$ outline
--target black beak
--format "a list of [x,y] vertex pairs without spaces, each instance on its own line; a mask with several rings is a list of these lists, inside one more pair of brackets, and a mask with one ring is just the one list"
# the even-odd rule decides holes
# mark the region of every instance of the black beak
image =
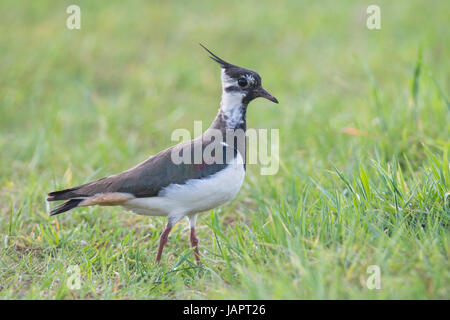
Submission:
[[258,91],[257,95],[258,97],[262,97],[267,99],[273,102],[278,104],[278,100],[267,91],[263,88],[261,87]]

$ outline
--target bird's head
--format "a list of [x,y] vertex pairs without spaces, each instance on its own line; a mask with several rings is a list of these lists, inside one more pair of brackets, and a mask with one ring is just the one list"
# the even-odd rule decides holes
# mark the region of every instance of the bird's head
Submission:
[[200,44],[211,56],[209,57],[221,65],[222,71],[222,83],[223,95],[235,99],[240,99],[242,103],[247,104],[256,98],[260,97],[265,98],[277,104],[278,100],[263,88],[260,75],[255,71],[237,66],[229,63],[220,58],[214,54],[208,49],[201,44]]

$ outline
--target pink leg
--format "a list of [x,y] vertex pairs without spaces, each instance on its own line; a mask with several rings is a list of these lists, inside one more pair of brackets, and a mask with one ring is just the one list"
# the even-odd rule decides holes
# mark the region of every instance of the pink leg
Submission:
[[159,264],[160,262],[161,257],[164,245],[165,245],[168,239],[169,234],[172,228],[169,224],[168,224],[161,235],[160,238],[159,246],[157,256],[155,262]]
[[198,243],[198,239],[195,234],[195,227],[191,227],[190,238],[191,245],[194,249],[194,256],[197,263],[198,265],[200,261],[199,258]]

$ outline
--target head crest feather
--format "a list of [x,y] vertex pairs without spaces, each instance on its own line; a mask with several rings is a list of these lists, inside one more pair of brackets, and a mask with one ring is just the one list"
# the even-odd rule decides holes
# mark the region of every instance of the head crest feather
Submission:
[[230,67],[235,66],[231,64],[218,57],[218,56],[211,52],[210,50],[200,43],[198,44],[210,54],[210,58],[221,65],[222,68],[226,69]]

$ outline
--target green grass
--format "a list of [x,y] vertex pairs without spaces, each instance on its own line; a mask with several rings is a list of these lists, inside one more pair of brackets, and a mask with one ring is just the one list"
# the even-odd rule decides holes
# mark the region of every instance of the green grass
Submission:
[[[146,299],[150,298],[251,299],[414,299],[450,299],[449,236],[450,192],[449,158],[450,142],[450,75],[448,14],[450,2],[377,1],[381,8],[382,30],[370,31],[365,26],[365,8],[373,2],[292,1],[274,6],[257,2],[228,1],[224,3],[189,4],[109,1],[103,5],[89,1],[77,1],[82,11],[82,29],[74,32],[65,28],[66,8],[73,1],[0,2],[0,151],[0,298],[41,299]],[[257,165],[249,166],[244,184],[235,201],[198,217],[198,229],[203,265],[197,268],[190,253],[188,222],[181,221],[171,234],[160,268],[153,263],[165,219],[136,216],[118,208],[100,207],[79,209],[51,218],[46,214],[45,193],[125,170],[171,144],[170,135],[175,128],[193,129],[194,120],[203,120],[205,128],[217,113],[220,91],[218,67],[210,61],[197,43],[204,43],[224,59],[257,70],[263,77],[264,86],[280,100],[279,107],[260,99],[251,104],[248,113],[249,128],[280,128],[280,170],[275,176],[261,176]],[[366,286],[369,265],[381,267],[381,290],[369,290]],[[67,287],[68,267],[75,265],[81,269],[81,289],[72,291]]]

